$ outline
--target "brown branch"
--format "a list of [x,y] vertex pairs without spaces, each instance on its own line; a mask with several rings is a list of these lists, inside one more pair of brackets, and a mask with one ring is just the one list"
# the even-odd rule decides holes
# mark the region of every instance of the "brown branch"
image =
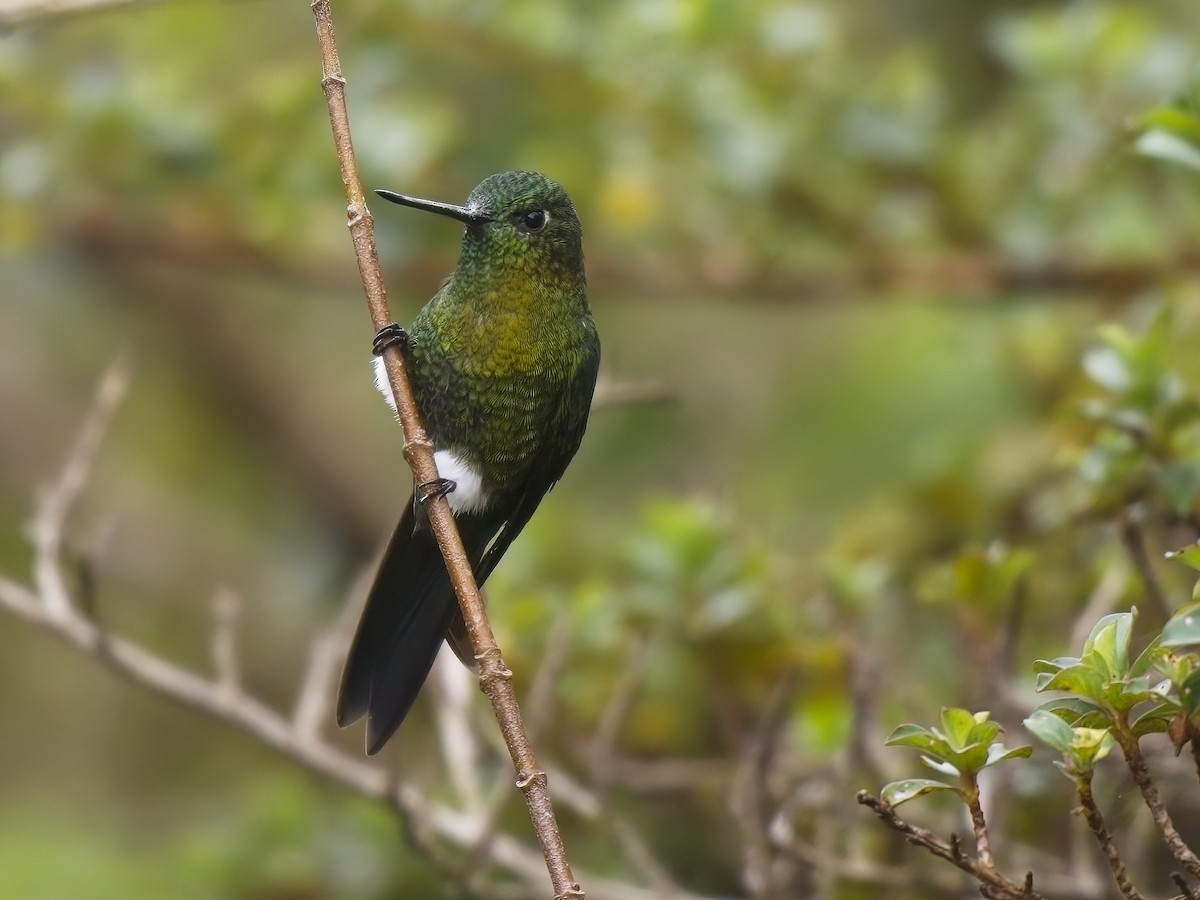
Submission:
[[1071,628],[1067,646],[1078,647],[1083,645],[1096,621],[1104,615],[1116,608],[1117,603],[1121,600],[1128,576],[1125,565],[1115,562],[1107,566],[1084,606],[1076,616]]
[[912,824],[898,817],[891,805],[865,791],[858,791],[857,802],[873,811],[877,817],[889,827],[903,835],[909,843],[922,847],[934,855],[951,863],[961,870],[971,875],[977,881],[984,896],[998,900],[1044,900],[1043,895],[1033,890],[1030,877],[1021,885],[1014,883],[997,871],[993,865],[963,852],[956,836],[952,836],[949,844],[927,829]]
[[[1080,293],[1116,301],[1135,296],[1175,273],[1189,274],[1200,268],[1200,252],[1189,247],[1165,260],[1100,265],[1064,257],[1034,267],[1009,261],[993,249],[967,253],[951,250],[916,262],[909,256],[877,261],[868,269],[861,255],[855,254],[848,263],[799,273],[786,267],[750,266],[735,276],[703,265],[703,247],[656,256],[632,264],[627,254],[604,254],[600,247],[588,256],[588,282],[594,294],[664,303],[695,300],[698,295],[725,298],[733,296],[752,304],[805,305],[853,302],[875,303],[892,295],[920,296],[924,302],[946,305],[1010,304],[1031,293],[1048,302],[1068,302]],[[113,260],[123,267],[143,259],[186,270],[181,280],[218,270],[226,274],[264,276],[280,284],[336,292],[346,290],[350,267],[343,259],[309,255],[301,259],[281,253],[277,247],[223,230],[199,233],[192,222],[186,229],[166,223],[150,231],[115,217],[109,207],[88,210],[66,226],[66,235],[77,249],[95,258]],[[436,282],[455,261],[452,256],[431,254],[388,268],[393,280]]]
[[569,610],[564,608],[551,626],[541,659],[532,679],[530,688],[525,702],[527,725],[531,740],[535,740],[551,720],[555,705],[555,696],[562,674],[568,663],[573,637],[573,622]]
[[994,862],[990,846],[990,841],[986,821],[979,798],[979,790],[978,783],[974,775],[963,775],[965,791],[979,863],[983,866],[994,869]]
[[292,710],[292,725],[298,733],[313,739],[318,738],[328,719],[335,681],[339,674],[344,650],[350,640],[360,612],[361,602],[373,573],[366,569],[354,580],[337,616],[328,628],[311,640],[304,669],[300,679]]
[[67,616],[72,612],[65,600],[68,590],[57,562],[62,556],[67,513],[89,480],[104,435],[111,419],[126,394],[130,378],[130,367],[127,359],[120,359],[107,370],[98,387],[94,401],[54,489],[42,491],[35,516],[30,528],[30,537],[34,545],[44,551],[35,558],[34,578],[40,592],[49,605],[47,611],[50,615]]
[[[517,786],[523,791],[556,898],[583,898],[585,893],[574,878],[550,800],[545,772],[539,767],[523,724],[511,680],[511,671],[504,665],[450,508],[444,496],[436,496],[425,502],[425,510],[454,586],[479,667],[479,681],[492,706],[514,765]],[[349,228],[373,326],[378,332],[391,322],[374,236],[372,216],[365,202],[353,152],[345,99],[345,82],[337,52],[328,0],[315,0],[312,4],[322,59],[322,81],[348,205]],[[383,358],[405,438],[404,455],[418,484],[432,482],[438,478],[430,440],[421,423],[399,348],[394,344],[386,349]]]
[[[473,676],[444,645],[437,656],[430,674],[430,686],[434,689],[436,701],[433,705],[436,731],[447,773],[462,806],[475,810],[484,805],[483,792],[479,779],[479,749],[471,722]],[[505,789],[506,797],[512,792]]]
[[616,381],[608,377],[601,377],[597,384],[592,403],[593,411],[602,408],[640,404],[655,404],[676,402],[679,398],[678,391],[665,383],[654,381]]
[[1075,780],[1081,803],[1080,809],[1103,851],[1114,879],[1123,897],[1129,900],[1146,900],[1130,881],[1126,867],[1114,843],[1112,835],[1105,822],[1092,794],[1092,773],[1088,771],[1077,776]]
[[[534,675],[533,682],[525,704],[527,728],[531,741],[535,741],[548,720],[553,702],[553,692],[568,658],[571,622],[569,614],[564,612],[552,627],[545,652]],[[512,793],[506,784],[496,784],[485,800],[479,801],[483,806],[484,825],[479,841],[471,850],[462,867],[469,879],[488,855],[491,836],[495,833]],[[467,729],[460,734],[462,738],[471,742],[470,753],[478,753],[474,731]],[[466,723],[465,711],[457,698],[450,709]],[[436,706],[439,723],[447,716],[444,696]],[[460,665],[442,671],[453,671],[456,679],[467,675]],[[570,799],[562,794],[562,781],[556,778],[560,795],[570,808]]]
[[96,13],[137,3],[146,3],[150,0],[0,0],[0,30],[54,18],[61,18],[92,13]]
[[772,840],[771,830],[774,820],[781,815],[778,802],[771,795],[770,785],[789,708],[799,680],[798,668],[792,667],[785,671],[773,688],[753,734],[742,751],[731,781],[728,804],[742,843],[742,881],[756,898],[788,897],[793,891],[794,867],[786,865],[787,857],[779,852],[778,841]]
[[1147,551],[1143,532],[1131,511],[1126,511],[1120,518],[1118,524],[1121,542],[1142,582],[1148,606],[1156,618],[1163,623],[1169,620],[1172,614],[1172,609],[1160,584]]
[[874,886],[894,891],[901,889],[920,889],[922,897],[927,899],[936,895],[958,900],[963,895],[961,879],[948,870],[932,869],[927,872],[916,871],[915,868],[878,862],[862,856],[840,856],[829,853],[828,848],[793,840],[785,848],[787,853],[801,863],[817,871],[828,871],[840,883],[848,882]]
[[1174,824],[1151,778],[1147,762],[1141,751],[1137,737],[1130,731],[1126,723],[1118,721],[1112,733],[1123,753],[1128,768],[1143,797],[1145,803],[1165,843],[1175,858],[1193,878],[1200,878],[1200,859],[1184,841]]
[[[594,789],[586,787],[564,772],[553,772],[560,801],[587,822],[594,823],[612,835],[625,859],[664,897],[677,897],[680,891],[668,872],[639,833],[609,802],[608,761],[613,754],[618,732],[627,715],[652,654],[657,636],[641,635],[630,649],[621,683],[612,691],[593,742],[602,749],[588,753],[588,764],[598,784]],[[552,692],[569,654],[571,617],[563,614],[552,628],[547,651],[536,673],[526,702],[530,733],[537,732],[549,714],[553,701]],[[489,826],[483,831],[486,837],[497,826],[510,794],[507,790],[488,797],[485,819]],[[486,842],[482,842],[466,867],[478,866],[480,857],[486,855]]]
[[653,656],[653,651],[657,644],[657,635],[639,633],[634,637],[629,646],[620,677],[615,685],[601,714],[596,732],[588,746],[588,762],[602,795],[606,795],[613,782],[609,763],[614,757],[620,730],[624,724],[635,701]]
[[236,695],[241,689],[241,674],[237,651],[237,627],[240,616],[240,601],[237,595],[227,589],[223,588],[218,590],[212,602],[214,623],[210,642],[211,654],[216,681],[222,690]]

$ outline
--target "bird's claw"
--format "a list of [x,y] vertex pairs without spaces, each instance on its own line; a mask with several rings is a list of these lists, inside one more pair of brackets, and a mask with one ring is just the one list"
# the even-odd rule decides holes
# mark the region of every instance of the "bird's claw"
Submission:
[[434,480],[420,484],[417,489],[417,499],[421,505],[439,497],[443,497],[454,491],[457,485],[453,479],[439,478]]
[[374,338],[372,347],[373,355],[377,357],[381,356],[387,347],[397,343],[402,349],[408,346],[409,337],[407,332],[402,326],[393,322],[380,329]]

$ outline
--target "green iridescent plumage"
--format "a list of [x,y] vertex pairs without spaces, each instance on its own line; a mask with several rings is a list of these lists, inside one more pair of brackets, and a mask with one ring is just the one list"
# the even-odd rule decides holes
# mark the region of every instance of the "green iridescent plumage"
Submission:
[[[383,193],[387,199],[457,218],[466,224],[458,267],[415,319],[405,347],[414,396],[434,446],[440,474],[460,481],[449,499],[478,581],[482,584],[574,455],[585,431],[601,351],[586,299],[580,224],[568,197],[558,184],[537,173],[511,172],[489,177],[472,192],[464,208]],[[457,606],[440,554],[419,511],[410,503],[381,564],[345,669],[337,708],[340,725],[368,715],[368,751],[377,751],[404,718],[448,630],[459,656],[466,657]]]

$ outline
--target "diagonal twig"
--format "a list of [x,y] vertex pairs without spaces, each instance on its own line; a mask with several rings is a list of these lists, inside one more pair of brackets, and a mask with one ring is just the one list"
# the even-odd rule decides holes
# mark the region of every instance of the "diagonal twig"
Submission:
[[1144,533],[1132,510],[1127,510],[1119,519],[1118,526],[1121,543],[1142,582],[1148,606],[1154,616],[1162,622],[1169,621],[1173,611],[1155,571],[1146,547]]
[[102,12],[115,8],[142,3],[149,4],[150,0],[0,0],[0,28],[11,28],[22,25],[37,23],[47,20]]
[[990,864],[977,857],[964,853],[956,836],[952,836],[948,843],[931,831],[901,819],[890,804],[866,791],[860,791],[857,795],[857,801],[871,810],[884,823],[901,834],[912,844],[923,847],[929,852],[951,863],[974,878],[979,884],[984,895],[999,900],[1044,900],[1043,896],[1032,888],[1031,880],[1027,877],[1025,883],[1018,885],[1005,877]]
[[1123,897],[1127,900],[1146,900],[1131,882],[1125,865],[1114,843],[1112,835],[1096,803],[1092,790],[1092,773],[1088,771],[1079,774],[1075,780],[1081,804],[1080,809],[1088,825],[1102,849],[1113,877]]
[[354,579],[351,589],[332,624],[312,639],[292,710],[292,723],[297,732],[316,739],[328,721],[330,702],[344,649],[350,640],[361,609],[361,600],[372,573],[364,569],[358,578]]
[[1200,878],[1200,859],[1184,840],[1174,823],[1151,777],[1146,759],[1142,752],[1137,738],[1127,724],[1118,722],[1112,733],[1124,756],[1126,764],[1163,839],[1171,853],[1193,878]]
[[52,487],[42,490],[30,531],[30,538],[38,551],[34,565],[34,578],[49,615],[68,618],[72,611],[67,600],[69,593],[58,562],[62,554],[66,520],[74,504],[91,476],[103,437],[116,411],[127,392],[132,369],[127,357],[122,357],[112,364],[103,376],[96,390],[94,400],[58,479]]
[[[446,497],[436,495],[425,502],[425,511],[445,561],[479,665],[479,681],[492,706],[514,765],[517,786],[522,790],[545,861],[556,900],[586,896],[573,875],[549,796],[546,773],[539,767],[523,723],[511,681],[511,671],[505,666]],[[372,217],[365,200],[354,155],[345,100],[345,81],[338,56],[328,0],[315,0],[311,3],[321,52],[323,86],[343,182],[348,198],[348,224],[371,319],[377,332],[392,323],[375,243]],[[399,347],[392,343],[382,355],[405,438],[404,454],[418,483],[434,482],[438,477],[431,443],[420,420]]]

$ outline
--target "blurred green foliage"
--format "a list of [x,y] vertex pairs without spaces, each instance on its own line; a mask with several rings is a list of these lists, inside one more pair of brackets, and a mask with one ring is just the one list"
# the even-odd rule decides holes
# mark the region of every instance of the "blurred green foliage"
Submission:
[[[856,261],[865,250],[879,257],[985,250],[1013,260],[1167,261],[1188,250],[1198,216],[1183,172],[1121,161],[1135,133],[1142,152],[1179,158],[1195,138],[1194,105],[1155,106],[1175,95],[1187,98],[1195,53],[1187,38],[1197,13],[1187,2],[976,3],[968,13],[943,0],[896,7],[873,1],[843,7],[813,2],[551,4],[536,0],[500,5],[470,3],[361,3],[340,11],[338,24],[360,159],[368,179],[456,198],[498,164],[553,170],[587,213],[591,245],[629,265],[696,265],[716,284],[732,284],[776,270],[799,274]],[[313,112],[311,23],[286,3],[252,5],[182,3],[15,30],[0,47],[0,88],[5,98],[3,243],[21,248],[53,238],[55,221],[118,209],[126,224],[177,229],[190,239],[235,239],[299,261],[315,250],[328,257],[334,227],[325,211],[339,200],[323,117]],[[389,220],[385,230],[428,231],[406,220]]]
[[[774,735],[763,832],[824,848],[815,856],[774,844],[789,889],[834,897],[878,896],[879,886],[837,876],[850,852],[893,860],[887,834],[853,805],[854,790],[904,775],[879,749],[895,722],[934,720],[937,709],[985,709],[1011,737],[1038,703],[1030,663],[1073,647],[1083,610],[1143,609],[1130,641],[1162,629],[1127,543],[1132,526],[1172,609],[1193,590],[1186,569],[1157,561],[1198,537],[1200,282],[1195,275],[1198,6],[1190,0],[659,3],[407,2],[334,5],[355,141],[367,184],[456,201],[490,171],[538,167],[565,183],[581,212],[607,377],[668,383],[674,402],[598,409],[579,457],[488,585],[498,635],[523,697],[556,636],[569,646],[541,752],[567,774],[597,783],[683,887],[742,897],[749,835],[729,812],[750,751]],[[207,670],[210,597],[224,585],[244,597],[240,642],[248,684],[275,704],[289,704],[310,636],[327,624],[386,535],[408,487],[396,430],[369,387],[369,329],[356,285],[307,4],[186,1],[24,24],[0,37],[0,567],[23,574],[30,555],[21,531],[37,486],[52,478],[99,373],[118,352],[133,352],[138,375],[69,538],[97,561],[97,604],[104,622],[185,664]],[[249,898],[454,896],[444,877],[403,840],[387,814],[313,783],[249,741],[98,675],[95,665],[6,619],[0,628],[0,898]],[[455,229],[380,209],[377,227],[398,317],[407,320],[454,262]],[[1070,856],[1040,753],[992,770],[1016,846]],[[450,795],[424,700],[386,760],[442,798]],[[618,838],[595,822],[566,814],[567,843],[577,864],[613,877],[640,878]],[[593,754],[607,709],[631,671],[637,675],[604,770]],[[1180,829],[1200,828],[1194,790],[1173,798]],[[928,898],[922,859],[901,857],[919,879],[887,896]],[[1147,889],[1170,889],[1152,855],[1144,863]],[[510,803],[500,827],[526,836],[522,810]]]

